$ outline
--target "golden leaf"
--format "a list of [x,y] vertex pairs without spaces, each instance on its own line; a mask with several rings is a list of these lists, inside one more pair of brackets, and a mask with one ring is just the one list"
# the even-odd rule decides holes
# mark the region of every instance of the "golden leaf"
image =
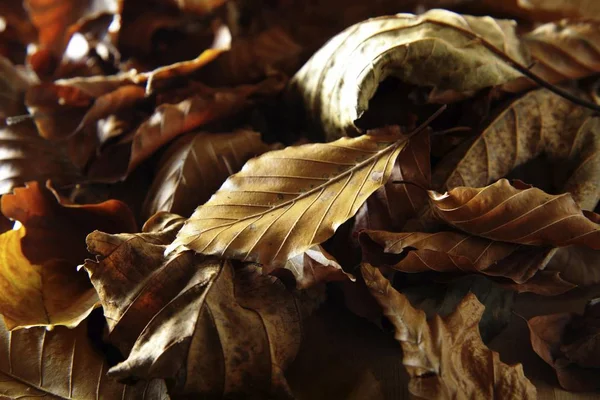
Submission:
[[352,139],[343,138],[331,143],[321,144],[309,144],[267,153],[248,162],[240,172],[231,176],[207,203],[197,209],[178,234],[169,251],[181,246],[200,253],[257,262],[274,267],[283,267],[287,260],[326,240],[333,235],[338,226],[353,216],[368,196],[384,184],[390,176],[395,161],[407,140],[396,133],[378,135],[367,135]]

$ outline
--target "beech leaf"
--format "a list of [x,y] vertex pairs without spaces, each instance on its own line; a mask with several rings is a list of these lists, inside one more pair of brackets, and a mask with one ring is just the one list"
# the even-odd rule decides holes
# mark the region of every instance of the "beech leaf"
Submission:
[[395,161],[406,142],[406,138],[392,132],[379,135],[366,135],[353,139],[343,138],[331,143],[321,144],[309,144],[266,153],[248,162],[240,172],[231,176],[208,202],[198,208],[186,223],[168,250],[172,251],[180,246],[200,253],[257,262],[274,267],[283,267],[288,260],[331,237],[339,225],[353,216],[368,196],[384,184],[390,176]]
[[[289,270],[293,274],[298,289],[306,289],[314,286],[320,283],[333,281],[356,280],[353,276],[345,272],[335,258],[330,254],[320,245],[316,245],[302,253],[289,259],[285,265],[285,269]],[[271,272],[271,268],[265,266],[264,272]]]
[[417,398],[438,399],[446,399],[463,397],[472,398],[508,398],[537,399],[535,386],[524,376],[522,365],[509,366],[500,361],[499,354],[487,348],[482,342],[478,326],[484,307],[471,292],[461,302],[453,313],[443,319],[436,315],[432,320],[427,321],[423,311],[413,308],[406,297],[392,288],[388,280],[375,268],[368,264],[362,264],[361,269],[363,277],[373,296],[381,306],[385,315],[394,327],[396,340],[401,344],[403,351],[403,362],[410,377],[409,390]]
[[39,327],[10,332],[0,318],[0,395],[5,399],[35,398],[39,397],[57,399],[153,399],[164,400],[169,398],[164,381],[154,380],[147,382],[140,382],[132,386],[125,385],[106,377],[109,366],[105,359],[93,346],[88,337],[88,328],[86,323],[74,329],[57,327],[51,331]]
[[528,57],[515,33],[513,21],[463,15],[444,10],[435,9],[420,15],[404,14],[374,18],[358,23],[334,37],[311,58],[294,77],[291,83],[291,95],[305,108],[307,116],[315,127],[324,131],[328,140],[333,140],[345,135],[354,136],[362,132],[354,123],[367,110],[369,101],[373,97],[380,82],[391,75],[409,84],[433,88],[432,98],[438,98],[444,103],[463,97],[483,88],[498,86],[520,77],[519,73],[497,55],[482,44],[480,38],[522,64],[527,64]]
[[467,233],[494,240],[520,244],[554,246],[582,245],[596,250],[600,249],[600,225],[596,224],[597,218],[594,213],[584,214],[575,202],[569,193],[558,195],[550,195],[535,187],[517,188],[504,178],[493,184],[482,188],[457,187],[442,195],[429,190],[430,203],[435,215],[444,222]]
[[16,189],[14,194],[2,196],[2,214],[20,222],[21,228],[3,233],[0,237],[1,248],[0,257],[0,311],[9,330],[21,327],[63,325],[71,328],[80,323],[99,303],[98,298],[85,273],[77,270],[77,265],[81,264],[88,255],[84,241],[87,234],[97,228],[113,232],[132,232],[136,230],[136,224],[130,210],[124,203],[114,200],[92,205],[67,205],[52,191],[34,182],[25,187]]
[[183,136],[171,145],[161,160],[159,169],[145,201],[143,214],[147,218],[159,211],[165,211],[187,216],[191,215],[197,205],[206,202],[228,177],[239,170],[247,160],[268,150],[269,146],[262,142],[260,133],[244,130],[239,130],[232,133],[194,133]]
[[315,300],[303,301],[274,277],[262,274],[256,265],[234,266],[230,261],[206,258],[189,251],[165,258],[163,254],[166,246],[173,238],[184,219],[171,214],[159,213],[146,223],[143,233],[113,235],[97,232],[90,234],[87,240],[90,251],[102,256],[99,262],[87,261],[85,266],[100,296],[109,325],[109,338],[127,355],[127,359],[110,370],[109,375],[121,377],[167,378],[173,380],[175,393],[215,397],[250,396],[267,397],[271,395],[290,396],[283,372],[298,350],[301,337],[302,309],[308,312]]

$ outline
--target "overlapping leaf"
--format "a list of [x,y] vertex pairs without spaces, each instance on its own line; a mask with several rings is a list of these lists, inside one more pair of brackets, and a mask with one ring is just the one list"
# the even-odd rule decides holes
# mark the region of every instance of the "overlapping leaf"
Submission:
[[537,399],[535,386],[524,376],[522,365],[509,366],[500,361],[499,354],[488,349],[483,343],[479,334],[478,325],[484,307],[473,294],[467,295],[452,314],[443,319],[437,316],[432,321],[426,321],[425,313],[412,307],[407,298],[395,290],[377,269],[367,264],[363,264],[361,270],[366,283],[372,294],[381,306],[385,315],[395,328],[395,337],[400,343],[403,349],[403,362],[411,379],[409,383],[409,391],[416,397],[441,399],[462,397],[477,398],[510,398]]
[[491,46],[507,54],[520,63],[527,64],[527,57],[514,31],[514,22],[483,17],[475,17],[457,14],[444,10],[432,10],[420,15],[404,14],[370,19],[353,26],[333,38],[311,58],[293,78],[291,94],[306,111],[306,117],[312,121],[313,126],[324,131],[329,141],[347,135],[353,136],[361,132],[354,122],[367,110],[369,101],[374,95],[379,83],[388,76],[394,76],[409,84],[433,88],[432,98],[444,103],[465,96],[483,88],[501,85],[522,76],[486,46]]
[[183,218],[163,213],[158,214],[145,225],[145,232],[133,235],[110,235],[99,232],[92,233],[87,240],[90,250],[103,258],[97,263],[89,261],[85,265],[100,296],[109,324],[110,338],[127,356],[126,360],[111,369],[108,374],[121,377],[167,378],[175,380],[175,392],[207,396],[251,396],[290,395],[282,372],[298,351],[301,334],[302,309],[311,309],[313,300],[305,299],[304,303],[275,278],[261,274],[256,265],[234,267],[230,261],[202,257],[188,251],[164,258],[164,250],[183,222]]
[[262,141],[259,133],[243,130],[232,132],[215,134],[201,132],[187,135],[179,139],[172,144],[160,163],[160,167],[146,198],[144,208],[144,214],[147,218],[159,211],[167,211],[186,216],[191,215],[197,205],[206,202],[209,198],[230,175],[238,171],[247,160],[268,150],[269,146]]
[[86,235],[98,227],[111,232],[131,232],[136,230],[135,222],[129,208],[121,202],[113,200],[98,204],[81,206],[64,204],[55,193],[34,182],[25,187],[16,189],[15,194],[2,196],[2,214],[21,223],[19,230],[11,230],[0,235],[1,248],[0,259],[0,311],[9,330],[18,327],[63,325],[70,327],[76,326],[99,304],[97,296],[85,273],[77,270],[77,265],[81,264],[88,255],[84,242]]
[[231,176],[208,202],[198,208],[180,231],[170,249],[182,246],[200,253],[251,261],[275,267],[283,267],[287,260],[302,253],[332,236],[338,226],[353,216],[368,196],[384,184],[391,174],[396,158],[404,146],[406,139],[400,135],[387,133],[380,135],[367,135],[352,139],[343,138],[329,144],[309,144],[270,152],[248,162],[240,172]]
[[49,332],[44,328],[33,328],[10,332],[0,319],[0,395],[7,399],[33,398],[70,399],[95,399],[106,398],[162,400],[170,399],[164,381],[154,380],[127,386],[107,377],[108,363],[89,340],[87,323],[73,329],[58,327]]
[[598,218],[594,213],[584,214],[569,193],[558,195],[550,195],[534,187],[515,187],[505,178],[493,184],[482,188],[457,187],[442,195],[432,191],[429,192],[431,206],[435,215],[446,223],[468,233],[493,240],[519,244],[555,246],[583,245],[593,249],[600,249],[600,226],[597,222]]

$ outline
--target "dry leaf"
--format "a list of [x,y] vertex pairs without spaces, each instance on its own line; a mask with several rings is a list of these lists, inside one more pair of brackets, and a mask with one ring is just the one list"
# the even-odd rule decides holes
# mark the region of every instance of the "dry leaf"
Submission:
[[410,376],[409,391],[418,398],[432,399],[471,398],[508,398],[531,399],[537,398],[535,388],[524,375],[522,365],[509,366],[500,361],[498,353],[489,350],[483,343],[479,334],[478,325],[484,307],[473,294],[468,294],[451,315],[443,319],[438,316],[426,322],[425,313],[412,307],[407,298],[391,287],[389,281],[375,268],[368,264],[363,264],[361,270],[364,278],[372,294],[382,307],[385,315],[395,328],[395,338],[403,347],[403,362]]
[[555,369],[560,385],[564,388],[571,391],[590,391],[600,389],[600,383],[597,379],[600,367],[599,358],[600,350],[598,338],[600,334],[600,321],[599,304],[597,300],[592,300],[586,307],[583,316],[571,313],[555,314],[535,317],[529,320],[530,337],[533,349],[541,358]]
[[[572,289],[575,285],[558,279],[555,284],[535,285],[530,281],[539,271],[544,269],[557,250],[552,248],[528,246],[495,241],[457,232],[445,231],[432,233],[416,232],[404,232],[398,233],[382,231],[366,230],[360,233],[361,243],[365,248],[372,241],[379,245],[384,254],[397,254],[404,257],[391,265],[394,269],[410,273],[431,271],[446,272],[481,273],[493,277],[508,278],[521,286],[520,291],[531,291],[539,294],[552,295],[560,294]],[[376,253],[366,260],[378,265],[388,265],[378,261],[384,255]],[[526,289],[521,284],[529,284]]]
[[[423,189],[430,187],[431,181],[430,145],[429,132],[426,131],[411,138],[402,151],[395,164],[388,182],[371,195],[356,214],[355,230],[364,229],[400,230],[409,218],[416,216],[423,206],[427,204],[427,195]],[[399,182],[410,182],[411,184],[401,183]]]
[[240,130],[232,133],[194,133],[183,136],[170,146],[160,162],[160,166],[145,201],[143,214],[146,219],[158,211],[166,211],[189,217],[199,204],[206,202],[210,197],[230,175],[240,170],[247,160],[268,150],[269,146],[262,142],[260,133],[244,130]]
[[520,77],[519,73],[482,44],[480,37],[492,46],[523,64],[528,64],[527,56],[514,32],[515,22],[506,20],[496,20],[489,17],[475,17],[456,14],[445,10],[432,10],[420,15],[404,14],[370,19],[353,26],[333,38],[310,59],[292,80],[291,97],[297,97],[315,128],[322,130],[329,141],[347,135],[354,136],[362,132],[354,123],[364,113],[380,82],[391,75],[409,84],[433,88],[432,99],[436,97],[444,102],[467,95],[484,88],[498,86]]
[[261,274],[258,266],[248,265],[234,268],[230,261],[205,258],[188,251],[167,258],[163,256],[166,245],[173,239],[184,218],[161,212],[145,224],[144,233],[129,235],[110,235],[99,232],[92,233],[87,240],[90,251],[102,256],[98,263],[88,261],[85,266],[100,296],[109,325],[110,339],[129,357],[109,371],[109,375],[122,377],[169,378],[175,381],[175,392],[206,396],[266,396],[274,394],[290,396],[283,372],[298,350],[301,337],[301,310],[305,305],[276,278]]
[[493,240],[519,244],[551,246],[583,245],[593,249],[600,249],[600,227],[597,215],[591,212],[583,213],[569,193],[558,195],[550,195],[535,187],[517,188],[504,178],[493,184],[482,188],[456,187],[443,195],[429,190],[430,203],[435,215],[449,225],[468,233]]
[[73,327],[80,323],[98,304],[98,298],[85,273],[77,270],[77,265],[81,264],[88,255],[84,241],[87,234],[97,228],[113,232],[132,232],[137,229],[133,217],[126,204],[113,200],[94,205],[66,205],[54,192],[34,182],[23,188],[16,188],[14,194],[2,196],[2,214],[21,223],[21,228],[3,233],[0,237],[2,252],[0,259],[0,311],[8,328],[63,325]]
[[513,169],[542,154],[559,167],[553,177],[559,180],[557,186],[570,193],[578,204],[584,209],[593,210],[600,198],[600,186],[597,178],[600,173],[600,129],[597,118],[590,118],[591,112],[583,107],[577,106],[545,89],[539,89],[528,93],[513,102],[487,126],[474,142],[463,147],[445,157],[434,171],[432,182],[436,188],[451,189],[458,186],[466,186],[477,187],[487,185],[509,174]]
[[321,144],[309,144],[270,152],[249,161],[239,173],[232,175],[209,201],[197,209],[178,234],[170,250],[182,246],[200,253],[257,262],[274,267],[283,267],[288,260],[331,237],[339,225],[353,216],[367,198],[388,180],[396,159],[404,146],[407,138],[392,133],[377,135],[366,135],[353,139],[343,138],[331,143]]
[[[536,75],[551,83],[556,83],[567,80],[583,78],[600,72],[600,48],[598,44],[600,37],[600,21],[578,20],[562,20],[557,22],[548,23],[540,26],[531,32],[522,36],[522,42],[529,50],[534,61],[533,65],[530,70]],[[503,89],[515,92],[537,85],[526,78],[522,78],[504,85]]]
[[169,398],[164,381],[156,380],[148,382],[140,382],[133,386],[123,385],[105,376],[109,367],[103,356],[92,345],[88,337],[88,328],[86,323],[74,329],[58,327],[49,332],[43,328],[33,328],[10,332],[0,318],[0,395],[6,399],[35,398],[68,399],[97,399],[101,398],[112,399],[132,399],[165,400]]
[[559,272],[564,279],[579,286],[590,286],[600,284],[600,251],[591,249],[581,246],[568,246],[563,248],[558,249],[556,253],[547,266],[546,270]]
[[185,12],[189,12],[198,14],[203,15],[211,12],[225,3],[228,0],[167,0],[170,2],[175,4],[181,10]]
[[564,16],[568,16],[591,19],[600,20],[600,4],[593,0],[571,0],[567,1],[563,0],[516,0],[519,6],[532,12],[538,13],[542,12],[547,13],[559,13]]
[[[289,271],[293,274],[298,289],[306,289],[317,285],[324,282],[352,280],[355,280],[353,276],[345,272],[335,258],[331,255],[320,245],[316,245],[302,253],[289,259],[285,265],[285,269]],[[272,269],[265,265],[264,272],[269,273]]]

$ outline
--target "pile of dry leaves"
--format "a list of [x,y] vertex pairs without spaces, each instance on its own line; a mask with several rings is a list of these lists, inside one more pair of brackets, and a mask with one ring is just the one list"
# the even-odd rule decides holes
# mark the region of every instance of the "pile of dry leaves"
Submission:
[[[0,3],[0,358],[0,395],[4,398],[45,397],[67,399],[301,398],[310,399],[449,398],[543,398],[554,390],[600,391],[600,267],[600,215],[594,212],[600,199],[600,80],[600,3],[592,1],[394,0],[5,0]],[[526,354],[538,353],[532,365]]]

